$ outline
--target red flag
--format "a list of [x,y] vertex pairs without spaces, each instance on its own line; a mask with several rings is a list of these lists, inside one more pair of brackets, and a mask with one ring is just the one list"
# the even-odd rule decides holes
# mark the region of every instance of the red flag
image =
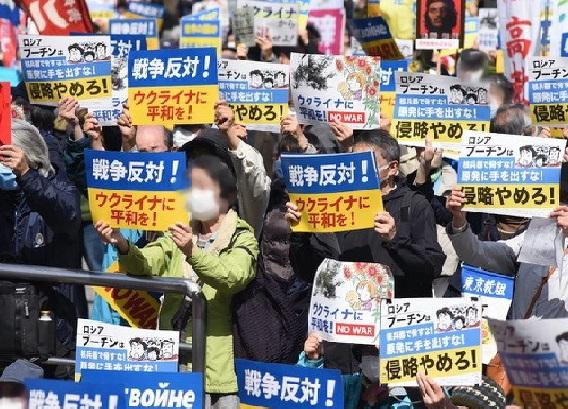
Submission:
[[93,27],[85,0],[20,0],[20,5],[33,20],[37,27],[40,34],[45,35],[68,35],[73,32],[78,33],[93,33]]
[[0,85],[0,145],[9,144],[11,143],[11,115],[12,117],[11,108],[11,84],[7,82],[1,82]]

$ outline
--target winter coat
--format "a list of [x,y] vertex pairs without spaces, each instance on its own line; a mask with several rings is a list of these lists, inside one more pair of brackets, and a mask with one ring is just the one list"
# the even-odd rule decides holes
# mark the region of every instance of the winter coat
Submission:
[[[140,249],[130,243],[128,254],[119,256],[120,270],[136,275],[176,277],[190,279],[197,277],[207,302],[206,323],[206,368],[205,373],[206,393],[234,394],[238,391],[234,363],[233,338],[231,332],[231,302],[234,295],[245,288],[249,281],[254,277],[256,260],[258,255],[258,245],[252,228],[237,216],[236,212],[230,211],[225,217],[217,233],[217,237],[210,247],[205,250],[195,247],[195,241],[198,233],[194,230],[194,245],[192,256],[187,259],[171,238],[169,233]],[[172,319],[178,310],[183,296],[166,293],[160,314],[160,329],[172,329]],[[190,343],[191,326],[187,328]]]

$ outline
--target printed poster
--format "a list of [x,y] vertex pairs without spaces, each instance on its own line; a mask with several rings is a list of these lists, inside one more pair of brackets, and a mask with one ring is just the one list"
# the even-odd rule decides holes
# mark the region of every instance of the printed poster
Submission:
[[488,364],[495,356],[497,352],[497,346],[493,335],[489,327],[488,319],[497,319],[502,320],[506,319],[512,300],[514,288],[514,278],[493,273],[482,270],[482,269],[463,264],[461,274],[461,284],[462,296],[470,298],[477,298],[481,301],[483,309],[481,326],[482,342],[482,360],[483,364]]
[[469,212],[486,212],[523,217],[547,217],[560,203],[560,179],[562,160],[567,140],[467,131],[462,140],[461,150],[458,167],[458,183],[465,193],[466,203],[464,209]]
[[358,41],[367,55],[372,56],[379,56],[384,60],[399,60],[404,58],[391,34],[387,22],[381,17],[372,17],[374,18],[356,19],[352,20],[352,31],[354,36]]
[[172,372],[168,373],[164,372],[157,373],[151,372],[111,371],[83,370],[80,385],[87,383],[98,386],[98,389],[105,389],[110,385],[118,384],[123,385],[122,392],[122,401],[125,409],[145,407],[150,408],[203,408],[204,399],[203,392],[203,374],[199,372]]
[[376,164],[372,152],[317,155],[282,155],[281,159],[283,174],[283,178],[290,196],[290,201],[296,205],[302,216],[298,224],[292,227],[293,232],[329,232],[346,231],[372,228],[374,224],[373,220],[375,215],[382,210],[382,200]]
[[479,41],[480,25],[480,17],[476,16],[465,16],[464,41],[464,48],[478,48]]
[[87,0],[87,5],[89,10],[89,14],[91,18],[94,22],[108,22],[109,19],[116,17],[117,14],[116,9],[116,0]]
[[158,31],[160,31],[163,23],[164,13],[164,5],[160,4],[146,2],[128,1],[128,12],[125,13],[125,17],[132,18],[151,18],[156,20],[158,27]]
[[77,99],[82,107],[87,108],[92,112],[99,112],[112,104],[111,63],[111,56],[110,37],[106,36],[34,36],[23,35],[19,36],[23,80],[25,84],[30,103],[42,105],[57,106],[61,99],[67,97],[72,97]]
[[178,372],[179,345],[179,331],[168,331],[137,329],[104,323],[92,320],[78,319],[77,330],[75,377],[79,380],[82,370],[87,369],[110,371],[153,372]]
[[11,84],[7,82],[0,82],[0,145],[11,144],[11,121],[12,117],[11,104]]
[[192,49],[173,49],[154,51],[133,51],[129,57],[129,80],[128,99],[133,125],[148,125],[159,124],[169,126],[184,124],[206,124],[214,122],[214,104],[218,101],[219,91],[217,75],[217,50],[213,48],[196,48]]
[[480,29],[479,34],[479,49],[486,52],[498,50],[499,46],[499,23],[498,8],[479,8]]
[[462,48],[463,44],[464,32],[465,0],[441,0],[437,1],[425,0],[417,0],[416,5],[416,49],[437,50]]
[[418,146],[424,146],[426,137],[431,136],[435,147],[457,151],[464,134],[467,130],[489,131],[490,109],[488,102],[488,85],[480,84],[466,84],[454,77],[405,72],[396,72],[396,100],[393,118],[391,125],[391,135],[395,136],[401,145]]
[[379,111],[380,101],[380,57],[330,56],[292,53],[290,65],[290,90],[299,123],[304,124],[315,124],[325,122],[340,121],[355,129],[377,129],[380,124],[380,115]]
[[196,18],[196,17],[192,15],[190,16],[182,17],[181,22],[180,48],[215,48],[219,56],[221,52],[222,34],[220,19],[215,19],[209,20]]
[[[233,16],[235,12],[232,8],[235,0],[226,1],[218,0],[204,0],[202,1],[194,2],[192,6],[192,15],[196,15],[201,16],[201,19],[219,19],[221,23],[223,38],[226,38],[229,30],[230,16]],[[216,17],[208,17],[208,12],[216,13]]]
[[344,390],[340,370],[301,367],[296,365],[289,365],[273,363],[263,363],[245,360],[236,359],[236,369],[240,402],[247,405],[286,409],[326,409],[331,408],[344,409]]
[[532,122],[545,126],[564,127],[568,127],[568,58],[564,57],[531,57],[528,62],[529,90],[528,96],[530,104]]
[[240,9],[237,9],[232,22],[232,31],[234,32],[237,45],[240,44],[244,44],[248,47],[254,47],[256,44],[256,39],[254,25],[254,17],[255,13],[252,8],[244,8]]
[[555,319],[539,319],[503,321],[491,320],[490,324],[495,334],[500,355],[505,365],[509,381],[512,385],[516,404],[524,408],[545,409],[561,409],[565,407],[568,395],[568,318],[557,318]]
[[381,299],[393,299],[395,292],[395,282],[388,266],[374,263],[350,262],[341,262],[329,259],[325,259],[319,267],[314,278],[308,321],[308,333],[314,331],[319,333],[324,341],[341,343],[379,346],[380,315]]
[[396,72],[406,72],[408,69],[408,61],[403,59],[404,60],[387,60],[381,61],[381,73],[380,90],[381,88],[380,97],[380,106],[381,116],[384,118],[392,119],[396,100]]
[[237,0],[238,9],[252,9],[254,12],[254,30],[256,36],[269,36],[272,40],[273,46],[296,47],[298,38],[299,28],[300,5],[299,2],[276,1]]
[[103,221],[114,228],[129,228],[164,232],[170,226],[180,222],[186,223],[190,220],[186,208],[186,200],[182,192],[190,187],[186,175],[186,158],[184,153],[137,153],[87,150],[85,154],[85,163],[89,202],[93,222]]
[[222,59],[219,63],[218,71],[220,98],[228,102],[234,113],[236,121],[247,125],[247,129],[269,131],[279,133],[281,120],[288,115],[289,85],[289,67],[285,65],[252,61],[228,60]]
[[124,401],[122,395],[123,385],[113,384],[108,384],[105,388],[101,388],[95,383],[78,383],[70,381],[42,379],[26,379],[25,384],[29,398],[27,404],[21,406],[18,404],[11,406],[8,399],[3,399],[4,407],[8,407],[34,409],[60,408],[64,409],[85,408],[110,409],[118,409],[124,406]]
[[111,35],[144,35],[146,39],[147,50],[156,50],[160,48],[158,23],[156,19],[152,18],[135,18],[133,19],[111,19],[109,22],[109,30]]
[[463,298],[396,298],[392,300],[383,300],[381,308],[380,352],[380,384],[387,384],[391,387],[400,386],[417,386],[416,377],[418,370],[435,379],[440,386],[476,385],[480,383],[482,367],[481,356],[481,302]]
[[343,55],[344,51],[345,13],[343,8],[336,8],[338,9],[314,10],[310,10],[308,17],[308,22],[314,26],[319,31],[321,38],[319,42],[319,50],[322,54],[331,55]]

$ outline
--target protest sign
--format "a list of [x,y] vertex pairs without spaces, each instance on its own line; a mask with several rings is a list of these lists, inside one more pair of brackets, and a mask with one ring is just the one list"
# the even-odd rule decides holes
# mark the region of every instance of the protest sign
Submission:
[[481,337],[480,326],[482,306],[480,302],[463,298],[400,298],[402,299],[383,300],[381,308],[380,352],[380,383],[395,386],[417,386],[416,376],[419,371],[435,379],[440,386],[475,385],[481,383]]
[[86,408],[109,409],[118,409],[122,407],[124,402],[122,397],[124,388],[122,384],[108,383],[103,389],[97,383],[77,383],[70,381],[53,380],[43,379],[29,379],[25,381],[25,385],[28,391],[28,406],[22,406],[31,409],[65,409]]
[[232,30],[235,35],[237,45],[242,43],[249,47],[254,47],[256,44],[256,39],[254,25],[254,10],[251,8],[243,8],[237,10],[232,21]]
[[386,60],[381,62],[380,73],[381,71],[380,84],[380,109],[382,117],[390,119],[393,117],[394,108],[396,100],[396,72],[405,72],[408,68],[408,60]]
[[540,34],[540,14],[534,12],[535,0],[501,0],[497,2],[498,11],[500,42],[501,46],[505,48],[506,55],[505,62],[505,72],[508,78],[513,84],[515,103],[524,103],[528,100],[525,91],[525,86],[528,82],[527,63],[527,57],[535,54]]
[[284,409],[324,409],[331,408],[342,409],[344,405],[343,389],[340,371],[327,369],[302,367],[293,365],[255,362],[241,359],[236,359],[236,368],[240,401],[244,404]]
[[380,123],[379,107],[380,63],[379,57],[331,56],[292,53],[290,67],[291,76],[290,81],[292,98],[298,117],[299,123],[304,124],[339,121],[349,125],[352,129],[371,129],[378,128]]
[[99,20],[103,21],[107,21],[117,16],[116,6],[117,0],[87,0],[87,3],[90,17],[95,21]]
[[382,201],[377,170],[373,154],[369,152],[358,153],[319,155],[281,155],[281,162],[284,181],[290,196],[290,201],[295,203],[302,215],[298,224],[291,228],[296,232],[330,232],[354,230],[372,228],[374,216],[382,210]]
[[[234,0],[227,1],[217,0],[204,0],[202,1],[194,2],[192,6],[192,15],[202,17],[199,19],[219,19],[221,23],[223,38],[226,38],[229,30],[230,16],[234,15],[234,10],[229,11],[230,5]],[[212,11],[218,14],[214,17],[208,17],[207,13]]]
[[146,45],[148,50],[155,50],[159,49],[159,32],[157,20],[152,18],[138,18],[134,19],[111,19],[109,23],[109,30],[111,35],[144,35],[146,38]]
[[22,72],[30,102],[34,104],[56,106],[62,98],[71,97],[78,99],[81,106],[87,108],[93,112],[99,112],[112,104],[110,37],[106,36],[33,36],[21,35],[20,40],[20,49],[22,61]]
[[217,50],[217,54],[220,55],[221,49],[221,34],[222,36],[220,21],[219,19],[213,20],[204,20],[196,18],[193,16],[186,16],[181,19],[181,23],[180,48],[214,48]]
[[506,369],[509,381],[512,385],[516,404],[524,408],[539,409],[561,409],[567,406],[568,395],[568,318],[557,318],[555,319],[538,319],[501,321],[491,320],[490,324],[496,338],[499,352]]
[[388,266],[373,263],[351,262],[341,262],[329,259],[325,259],[319,267],[314,277],[308,321],[308,332],[317,331],[325,341],[342,343],[378,346],[379,342],[381,300],[394,298],[396,284]]
[[467,131],[462,139],[458,168],[458,183],[463,190],[466,201],[464,209],[470,212],[488,212],[523,217],[547,217],[553,209],[559,206],[560,190],[560,177],[563,155],[566,145],[566,140],[515,135],[507,135],[479,132]]
[[464,43],[463,48],[478,48],[479,41],[480,23],[480,18],[477,16],[466,16],[465,20],[464,37]]
[[314,26],[319,31],[321,38],[319,42],[319,51],[324,54],[329,55],[342,55],[344,50],[345,15],[343,7],[337,9],[315,10],[310,10],[308,17],[308,22]]
[[499,41],[499,20],[497,8],[479,8],[480,29],[479,34],[479,49],[486,52],[498,50]]
[[218,70],[219,86],[221,99],[227,101],[235,114],[235,120],[240,123],[246,124],[248,129],[280,132],[280,121],[288,114],[289,87],[289,67],[285,65],[250,61],[228,60],[220,60]]
[[128,11],[125,15],[125,17],[132,18],[148,18],[155,19],[157,23],[159,32],[163,24],[164,10],[164,5],[154,3],[142,2],[128,1]]
[[432,138],[434,146],[457,151],[463,135],[466,130],[489,131],[490,109],[488,103],[488,85],[464,83],[456,78],[451,77],[416,73],[396,72],[396,100],[393,118],[391,125],[391,134],[396,137],[400,144],[414,146],[424,146],[425,140],[428,135]]
[[108,324],[92,320],[79,319],[77,325],[77,336],[75,374],[76,380],[80,378],[82,370],[87,369],[110,371],[156,372],[177,372],[178,368],[179,344],[179,331],[166,331],[138,329]]
[[482,347],[482,360],[483,364],[489,364],[490,360],[497,354],[497,346],[493,335],[489,327],[488,319],[505,319],[509,310],[512,299],[514,287],[514,278],[501,275],[489,272],[464,264],[461,271],[461,284],[462,296],[470,298],[478,298],[482,304],[482,320],[481,325]]
[[139,153],[100,151],[85,151],[85,163],[90,211],[94,221],[104,221],[114,228],[136,228],[153,231],[165,231],[170,226],[179,222],[188,223],[189,217],[186,208],[186,202],[182,191],[189,187],[186,175],[186,158],[184,153]]
[[299,26],[299,17],[300,11],[298,2],[276,1],[238,0],[237,4],[239,9],[252,9],[254,12],[254,30],[256,36],[270,36],[273,46],[281,46],[296,47],[298,38]]
[[130,53],[129,62],[129,80],[128,99],[133,125],[160,124],[164,125],[197,124],[214,123],[214,103],[218,100],[217,51],[213,48],[196,48],[194,49],[172,49],[157,51],[138,51]]
[[367,55],[372,56],[379,56],[385,60],[401,60],[403,57],[399,50],[396,42],[391,35],[388,25],[382,17],[369,18],[352,20],[352,33],[362,46]]
[[463,47],[464,30],[465,0],[441,0],[437,1],[425,0],[417,0],[416,5],[416,49],[436,50],[445,49],[456,49]]
[[164,408],[174,408],[183,407],[187,409],[196,408],[203,408],[204,399],[203,392],[203,373],[193,372],[168,373],[164,372],[157,373],[142,372],[134,373],[130,371],[109,371],[83,370],[80,384],[86,383],[95,384],[101,389],[114,384],[124,385],[122,392],[122,408],[137,408],[141,407],[153,409]]
[[531,113],[531,119],[535,123],[547,126],[564,127],[568,127],[568,58],[558,57],[530,57],[528,63],[529,91],[529,98]]
[[0,145],[9,144],[11,143],[11,120],[12,116],[11,105],[11,84],[7,82],[0,82]]

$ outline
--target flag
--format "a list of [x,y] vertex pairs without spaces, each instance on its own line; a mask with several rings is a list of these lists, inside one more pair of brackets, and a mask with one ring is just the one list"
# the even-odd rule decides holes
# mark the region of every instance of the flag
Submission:
[[33,20],[37,27],[40,34],[45,35],[67,35],[71,33],[93,33],[93,27],[85,0],[19,0],[20,5]]

